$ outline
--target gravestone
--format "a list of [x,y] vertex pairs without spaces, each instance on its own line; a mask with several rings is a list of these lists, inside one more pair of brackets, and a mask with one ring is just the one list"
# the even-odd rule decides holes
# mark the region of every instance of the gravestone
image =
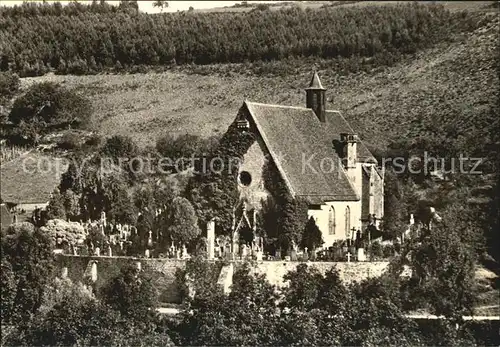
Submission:
[[298,249],[297,245],[293,239],[291,242],[290,259],[292,261],[296,261],[297,259],[297,253]]
[[96,256],[100,256],[100,247],[96,247],[95,250],[95,254]]
[[97,280],[97,262],[95,261],[93,261],[91,265],[91,274],[90,278],[93,283],[95,283]]
[[290,260],[293,261],[297,261],[298,257],[297,255],[297,251],[294,249],[293,248],[290,252]]
[[111,258],[112,254],[112,249],[110,245],[108,247],[108,256],[110,256]]
[[347,254],[347,262],[350,262],[351,258],[351,254],[349,251]]
[[153,245],[152,235],[152,231],[150,230],[149,232],[148,241],[147,243],[149,247],[152,247]]
[[357,253],[357,260],[361,262],[367,261],[366,260],[366,256],[364,250],[364,248],[360,247],[362,248],[358,248]]
[[189,259],[190,257],[187,251],[187,249],[185,245],[183,245],[182,250],[181,258],[184,259]]
[[145,256],[146,258],[150,258],[150,251],[151,250],[147,249],[145,251]]
[[62,270],[61,274],[61,278],[67,278],[68,276],[68,269],[67,267],[63,267]]
[[106,214],[103,210],[103,212],[101,212],[101,216],[100,220],[102,225],[105,227],[106,227]]
[[356,248],[354,246],[350,246],[348,251],[351,255],[351,256],[356,254]]
[[207,253],[208,259],[214,259],[215,255],[215,220],[213,219],[207,223]]
[[236,256],[236,254],[232,252],[231,245],[228,243],[227,242],[224,246],[224,248],[223,255],[226,260],[234,260]]
[[237,242],[234,242],[233,245],[232,250],[229,251],[233,254],[233,258],[235,258],[239,255],[240,251],[240,248]]

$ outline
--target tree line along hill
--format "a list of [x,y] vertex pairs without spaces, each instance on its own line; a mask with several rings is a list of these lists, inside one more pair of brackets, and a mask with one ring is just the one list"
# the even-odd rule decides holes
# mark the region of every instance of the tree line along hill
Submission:
[[447,40],[454,31],[475,29],[479,25],[478,16],[467,12],[451,13],[442,6],[416,3],[385,6],[347,7],[325,7],[318,9],[302,9],[297,6],[278,10],[261,9],[247,12],[150,14],[142,13],[133,7],[115,7],[103,2],[94,1],[88,6],[75,1],[65,6],[58,3],[48,4],[26,3],[21,6],[0,7],[0,70],[13,70],[23,76],[36,76],[52,70],[62,74],[89,74],[111,69],[132,69],[136,65],[167,66],[187,64],[233,63],[278,60],[290,57],[348,58],[353,57],[373,58],[375,64],[387,65],[399,59],[401,54],[414,53],[439,41]]

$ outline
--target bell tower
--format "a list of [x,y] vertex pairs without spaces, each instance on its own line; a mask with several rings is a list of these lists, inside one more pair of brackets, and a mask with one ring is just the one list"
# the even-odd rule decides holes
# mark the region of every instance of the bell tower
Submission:
[[309,87],[305,89],[306,91],[306,107],[312,109],[315,113],[318,118],[321,122],[326,122],[325,113],[325,93],[326,89],[322,85],[317,72],[315,72],[310,83]]

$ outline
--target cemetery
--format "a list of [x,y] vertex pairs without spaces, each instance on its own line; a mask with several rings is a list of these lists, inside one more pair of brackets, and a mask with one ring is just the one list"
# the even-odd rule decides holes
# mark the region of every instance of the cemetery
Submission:
[[[58,276],[70,278],[74,282],[82,282],[96,291],[120,272],[123,267],[133,264],[150,278],[159,292],[160,301],[164,303],[180,303],[182,299],[179,286],[176,280],[176,272],[185,268],[187,261],[193,257],[201,257],[211,264],[218,274],[217,284],[224,293],[230,291],[233,272],[245,263],[251,263],[253,273],[265,275],[268,281],[279,289],[286,285],[283,278],[286,273],[295,270],[298,264],[305,263],[316,268],[323,274],[334,267],[339,271],[340,277],[346,283],[379,276],[386,271],[389,264],[389,257],[394,255],[397,249],[390,242],[383,246],[383,242],[375,241],[365,249],[359,233],[357,239],[344,241],[342,246],[332,247],[312,252],[293,244],[291,251],[282,258],[263,253],[263,238],[256,236],[251,243],[240,240],[237,226],[232,238],[215,235],[216,221],[212,219],[207,225],[203,249],[197,249],[192,255],[188,251],[186,245],[177,248],[173,241],[166,254],[157,253],[153,233],[149,231],[144,252],[139,255],[127,255],[127,250],[133,249],[133,236],[138,232],[135,226],[108,223],[104,211],[100,220],[86,223],[66,222],[85,230],[85,237],[74,240],[75,245],[69,248],[64,246],[65,241],[59,236],[57,240],[62,248],[56,249],[57,255]],[[393,253],[384,255],[382,250],[388,249]],[[379,252],[375,255],[371,255],[370,250]],[[413,225],[409,225],[407,235]],[[406,270],[403,275],[409,275]],[[377,250],[372,246],[377,245]]]

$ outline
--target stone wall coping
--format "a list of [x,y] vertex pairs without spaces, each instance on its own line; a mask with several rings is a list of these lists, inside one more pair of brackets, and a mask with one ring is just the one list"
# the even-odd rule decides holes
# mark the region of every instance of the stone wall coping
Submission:
[[[292,260],[288,261],[284,260],[265,260],[257,261],[253,260],[249,263],[260,264],[276,264],[281,263],[285,266],[289,264],[297,264],[295,265],[304,264],[313,266],[316,265],[324,266],[333,265],[351,266],[374,265],[388,265],[390,261],[369,261],[359,262],[351,261],[353,262],[341,261],[308,261]],[[57,257],[79,258],[92,260],[107,259],[120,259],[149,262],[147,261],[156,262],[160,261],[164,262],[181,263],[188,261],[185,259],[159,258],[146,258],[126,256],[115,256],[103,255],[101,256],[91,255],[58,254]],[[248,261],[236,259],[236,260],[213,259],[205,259],[205,261],[211,263],[222,262],[242,264]]]
[[[256,264],[276,264],[281,263],[285,266],[288,264],[297,264],[295,265],[304,264],[313,266],[316,265],[324,266],[333,265],[351,266],[372,265],[388,265],[389,261],[344,262],[346,261],[338,262],[314,261],[296,261],[274,260],[267,260],[257,261],[253,260],[248,262]],[[107,259],[119,259],[149,262],[186,262],[186,259],[158,258],[147,258],[127,256],[112,256],[102,255],[104,256],[85,255],[59,254],[57,257],[79,258],[92,260]],[[247,262],[246,260],[205,259],[206,262],[214,263],[219,262],[223,262],[241,264]]]

